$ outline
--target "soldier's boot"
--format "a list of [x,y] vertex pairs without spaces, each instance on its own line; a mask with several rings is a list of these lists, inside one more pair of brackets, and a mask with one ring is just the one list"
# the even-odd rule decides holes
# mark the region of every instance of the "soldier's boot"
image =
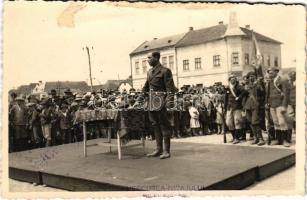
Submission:
[[259,146],[261,146],[265,144],[263,137],[261,128],[258,126],[257,126],[256,130],[257,128],[257,133],[259,141],[257,144]]
[[277,130],[279,131],[276,131],[276,138],[277,136],[278,145],[283,145],[284,132],[283,134],[284,131],[282,130]]
[[282,132],[283,138],[282,136],[283,142],[284,147],[290,147],[291,145],[289,139],[289,130],[283,130]]
[[249,140],[252,141],[254,140],[254,134],[252,130],[250,133],[250,135]]
[[147,154],[147,157],[157,157],[161,155],[163,151],[163,146],[162,142],[163,140],[161,131],[159,127],[154,127],[154,131],[156,143],[156,150],[154,152]]
[[241,141],[239,141],[239,137],[241,132],[241,129],[236,129],[234,133],[235,133],[234,136],[234,141],[231,143],[235,144],[237,144]]
[[235,139],[235,130],[231,130],[230,133],[231,131],[232,139],[228,142],[233,143]]
[[241,141],[245,142],[246,140],[246,129],[241,129]]
[[166,127],[161,127],[161,131],[163,136],[163,140],[164,148],[163,153],[164,154],[160,155],[160,159],[163,159],[170,158],[170,147],[171,137],[169,129]]
[[289,143],[293,142],[292,141],[292,131],[293,133],[292,129],[288,129],[288,137],[287,138]]
[[50,140],[46,140],[46,147],[52,146],[52,141]]
[[274,145],[278,145],[279,143],[280,130],[276,129],[274,132],[272,139],[272,140],[271,144]]
[[170,137],[165,137],[163,141],[164,145],[164,150],[162,155],[160,155],[160,159],[163,159],[170,158]]
[[259,140],[259,135],[257,133],[257,128],[255,126],[251,126],[251,130],[254,136],[254,140],[250,143],[253,144],[251,145],[258,144]]

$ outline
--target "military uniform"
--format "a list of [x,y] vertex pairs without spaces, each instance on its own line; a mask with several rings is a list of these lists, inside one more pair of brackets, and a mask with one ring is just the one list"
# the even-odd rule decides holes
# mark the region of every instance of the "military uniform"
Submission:
[[[169,155],[170,149],[171,128],[169,119],[168,119],[166,106],[169,101],[167,101],[168,96],[167,93],[171,93],[175,92],[175,88],[174,84],[171,70],[162,66],[159,62],[157,65],[153,67],[148,71],[147,78],[146,82],[143,89],[143,92],[149,93],[149,100],[148,105],[149,115],[149,119],[154,130],[157,148],[154,156],[157,156],[158,154],[165,153]],[[164,149],[163,146],[163,142],[164,144]]]
[[[226,124],[233,137],[233,143],[235,144],[239,142],[239,138],[242,134],[242,106],[242,102],[243,98],[246,94],[246,92],[242,86],[237,82],[236,83],[236,84],[226,89],[224,110],[226,111]],[[230,76],[229,81],[230,79],[231,78],[235,76]]]
[[[284,139],[288,141],[287,142],[291,143],[292,133],[295,123],[296,120],[295,120],[296,98],[296,87],[295,80],[293,80],[289,77],[288,83],[289,99],[289,103],[287,109],[286,118],[287,116],[288,133],[287,137]],[[294,76],[296,75],[294,71],[293,71],[289,73],[289,76]]]
[[[271,142],[274,144],[278,144],[280,145],[284,143],[284,139],[288,136],[288,128],[286,119],[285,112],[282,108],[287,108],[289,99],[289,95],[287,83],[284,79],[277,75],[278,76],[273,79],[268,81],[266,85],[266,103],[267,105],[270,109],[270,113],[274,124],[275,132],[278,141]],[[269,70],[273,70],[275,69],[271,69]],[[288,146],[286,143],[284,144]]]
[[[262,132],[261,127],[260,129],[261,118],[260,111],[262,102],[261,101],[264,92],[264,86],[256,81],[255,82],[249,81],[246,85],[246,89],[248,93],[247,97],[246,95],[246,100],[244,104],[244,109],[246,113],[246,117],[249,123],[254,136],[255,136],[255,140],[251,143],[261,145],[265,144],[263,139]],[[256,78],[256,74],[253,72],[249,72],[247,75],[248,80],[250,75],[254,75]]]

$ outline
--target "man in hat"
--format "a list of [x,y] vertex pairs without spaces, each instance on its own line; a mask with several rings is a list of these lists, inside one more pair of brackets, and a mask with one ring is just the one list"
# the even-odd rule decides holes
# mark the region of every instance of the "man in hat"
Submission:
[[53,112],[51,99],[50,98],[46,98],[41,102],[42,110],[41,115],[40,113],[40,118],[42,129],[43,136],[45,140],[45,146],[47,147],[52,145],[52,121],[53,121],[55,117],[55,113]]
[[68,104],[69,105],[72,103],[74,98],[73,94],[69,88],[68,88],[64,90],[64,95],[62,101]]
[[37,109],[37,104],[31,102],[27,104],[28,109],[29,107],[28,118],[28,128],[30,132],[31,138],[31,140],[33,148],[37,148],[40,147],[42,137],[41,136],[41,132],[40,116],[39,116],[40,114],[38,110]]
[[296,72],[294,71],[290,71],[288,74],[288,78],[289,96],[289,103],[287,109],[287,115],[288,129],[288,133],[285,139],[289,144],[290,146],[292,136],[292,132],[295,127],[295,121],[296,98]]
[[271,67],[267,69],[267,73],[270,79],[268,81],[266,87],[266,107],[270,109],[270,113],[274,124],[275,132],[277,139],[277,141],[272,141],[273,146],[274,144],[283,145],[287,147],[289,146],[289,142],[284,139],[288,137],[288,127],[286,119],[286,113],[289,101],[289,92],[288,88],[287,81],[283,79],[279,74],[278,76],[279,69],[275,67]]
[[173,93],[176,91],[171,70],[161,65],[160,61],[160,52],[152,52],[148,57],[148,64],[153,67],[148,71],[147,78],[146,82],[143,89],[143,92],[149,93],[149,118],[154,131],[156,142],[156,150],[152,153],[147,155],[150,157],[155,157],[160,156],[161,159],[170,158],[170,147],[171,131],[170,122],[167,116],[166,104],[167,94]]
[[228,77],[229,85],[227,89],[226,88],[224,111],[226,111],[226,124],[233,137],[232,144],[236,144],[240,142],[239,139],[242,134],[242,104],[242,100],[245,95],[246,95],[246,91],[244,89],[239,83],[236,76],[232,74]]
[[9,117],[14,130],[13,141],[13,150],[16,151],[20,151],[25,150],[28,148],[28,144],[29,136],[26,130],[27,123],[28,109],[25,104],[25,99],[20,96],[15,99],[16,103],[11,108],[9,112]]

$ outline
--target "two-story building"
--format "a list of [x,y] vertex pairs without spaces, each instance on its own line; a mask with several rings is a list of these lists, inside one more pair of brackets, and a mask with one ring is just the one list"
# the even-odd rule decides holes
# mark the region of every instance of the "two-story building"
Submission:
[[251,30],[249,25],[242,27],[236,26],[236,22],[227,25],[220,22],[216,26],[195,30],[191,26],[186,33],[176,35],[144,42],[130,54],[131,70],[133,83],[133,87],[137,89],[142,88],[145,82],[149,66],[147,62],[147,55],[153,51],[160,51],[161,55],[161,63],[172,70],[175,84],[178,88],[184,85],[200,85],[207,86],[217,82],[226,83],[230,73],[241,75],[243,70],[250,65],[254,58],[255,52],[255,47],[252,38],[252,31],[257,41],[262,57],[262,65],[264,69],[271,66],[281,67],[281,42],[278,41]]

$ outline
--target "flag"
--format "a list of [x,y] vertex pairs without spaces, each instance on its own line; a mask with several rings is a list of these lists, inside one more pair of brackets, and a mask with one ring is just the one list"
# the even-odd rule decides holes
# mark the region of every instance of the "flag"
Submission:
[[254,57],[255,64],[257,68],[261,65],[262,61],[262,57],[261,54],[257,40],[253,31],[252,32],[252,41],[254,49],[254,53],[256,54],[253,55]]
[[259,77],[263,77],[263,73],[261,63],[262,65],[263,59],[263,58],[261,54],[259,46],[255,35],[253,31],[252,32],[252,40],[253,48],[254,52],[253,50],[254,55],[252,55],[253,57],[254,62],[253,64],[255,67],[256,76]]

